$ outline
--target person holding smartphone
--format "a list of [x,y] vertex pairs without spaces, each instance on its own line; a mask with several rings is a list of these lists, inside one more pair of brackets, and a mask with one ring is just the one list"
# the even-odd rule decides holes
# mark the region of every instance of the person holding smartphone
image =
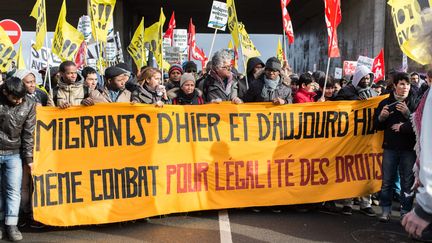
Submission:
[[382,214],[379,221],[388,222],[391,218],[391,213],[393,193],[392,189],[395,182],[397,172],[399,167],[401,183],[400,203],[401,205],[401,219],[413,208],[414,192],[410,192],[414,182],[414,174],[412,169],[416,159],[414,147],[416,141],[414,132],[404,133],[396,132],[392,127],[393,125],[406,122],[408,121],[411,113],[415,111],[416,103],[416,99],[415,94],[411,88],[411,81],[407,73],[397,73],[394,78],[393,91],[388,98],[381,101],[375,113],[374,119],[375,127],[379,130],[384,130],[384,138],[382,146],[384,150],[382,166],[382,184],[380,198],[380,204],[382,208]]

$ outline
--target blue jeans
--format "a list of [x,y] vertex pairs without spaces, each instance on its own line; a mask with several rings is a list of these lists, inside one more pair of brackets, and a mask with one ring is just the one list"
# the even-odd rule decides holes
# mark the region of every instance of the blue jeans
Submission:
[[0,220],[5,220],[5,225],[17,225],[18,221],[18,217],[20,205],[21,195],[22,168],[22,161],[19,154],[14,154],[10,155],[0,155],[0,216]]
[[392,203],[393,191],[396,179],[397,172],[399,167],[401,191],[400,195],[401,213],[407,213],[413,208],[414,193],[411,192],[411,187],[413,186],[414,180],[413,166],[416,159],[416,155],[414,151],[403,151],[384,149],[383,158],[382,170],[383,174],[382,179],[382,184],[380,196],[380,204],[383,209],[383,211],[390,212]]

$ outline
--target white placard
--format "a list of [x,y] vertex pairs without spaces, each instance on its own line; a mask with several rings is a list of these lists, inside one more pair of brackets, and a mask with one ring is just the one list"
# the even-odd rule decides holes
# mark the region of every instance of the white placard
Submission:
[[187,38],[188,40],[187,30],[185,29],[174,29],[173,36],[173,47],[177,47],[182,51],[184,51],[187,47]]
[[335,74],[334,75],[335,79],[340,79],[342,78],[342,74],[343,70],[342,68],[337,68],[336,66],[335,70]]
[[364,56],[359,56],[358,60],[357,61],[357,67],[364,66],[368,67],[371,71],[372,69],[374,60],[375,59]]
[[88,15],[84,15],[79,18],[78,27],[77,29],[82,33],[86,42],[87,42],[91,39],[92,35],[91,20],[89,16]]
[[[61,64],[61,60],[54,54],[50,52],[50,55],[48,55],[48,51],[44,45],[39,51],[37,51],[32,47],[31,48],[30,63],[30,69],[37,72],[42,69],[46,68],[48,59],[49,57],[49,63],[51,67],[55,66],[59,66]],[[32,46],[36,42],[33,40],[31,40],[31,44]]]
[[208,23],[208,27],[220,30],[225,31],[226,26],[228,19],[228,10],[225,2],[213,1],[213,3]]

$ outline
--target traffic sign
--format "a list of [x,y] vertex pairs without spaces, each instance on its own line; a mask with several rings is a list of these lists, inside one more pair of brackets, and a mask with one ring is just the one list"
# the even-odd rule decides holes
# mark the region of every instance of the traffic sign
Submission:
[[5,30],[14,45],[20,41],[22,35],[22,31],[21,27],[16,21],[9,19],[5,19],[0,21],[0,26]]

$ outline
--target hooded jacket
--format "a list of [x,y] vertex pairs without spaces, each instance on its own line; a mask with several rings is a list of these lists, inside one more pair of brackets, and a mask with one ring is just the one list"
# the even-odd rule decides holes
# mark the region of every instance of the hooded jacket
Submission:
[[58,106],[67,102],[73,106],[77,106],[81,105],[82,100],[89,96],[89,90],[84,84],[82,76],[78,75],[76,80],[73,84],[67,85],[61,78],[57,85],[53,90],[53,96],[50,96],[48,102],[48,106]]
[[6,152],[12,154],[17,154],[21,153],[22,158],[33,158],[34,136],[34,131],[36,120],[36,113],[35,102],[29,99],[25,99],[20,105],[14,106],[10,105],[7,99],[3,93],[0,85],[0,152]]
[[[340,90],[335,98],[335,100],[364,100],[363,96],[365,96],[369,98],[372,97],[378,96],[378,95],[370,86],[365,89],[360,89],[358,85],[362,78],[368,74],[372,75],[371,76],[371,80],[373,80],[374,75],[373,74],[366,66],[358,66],[354,74],[352,82]],[[360,94],[359,91],[362,90],[361,92],[364,92],[364,94]],[[369,84],[372,85],[373,81]]]

